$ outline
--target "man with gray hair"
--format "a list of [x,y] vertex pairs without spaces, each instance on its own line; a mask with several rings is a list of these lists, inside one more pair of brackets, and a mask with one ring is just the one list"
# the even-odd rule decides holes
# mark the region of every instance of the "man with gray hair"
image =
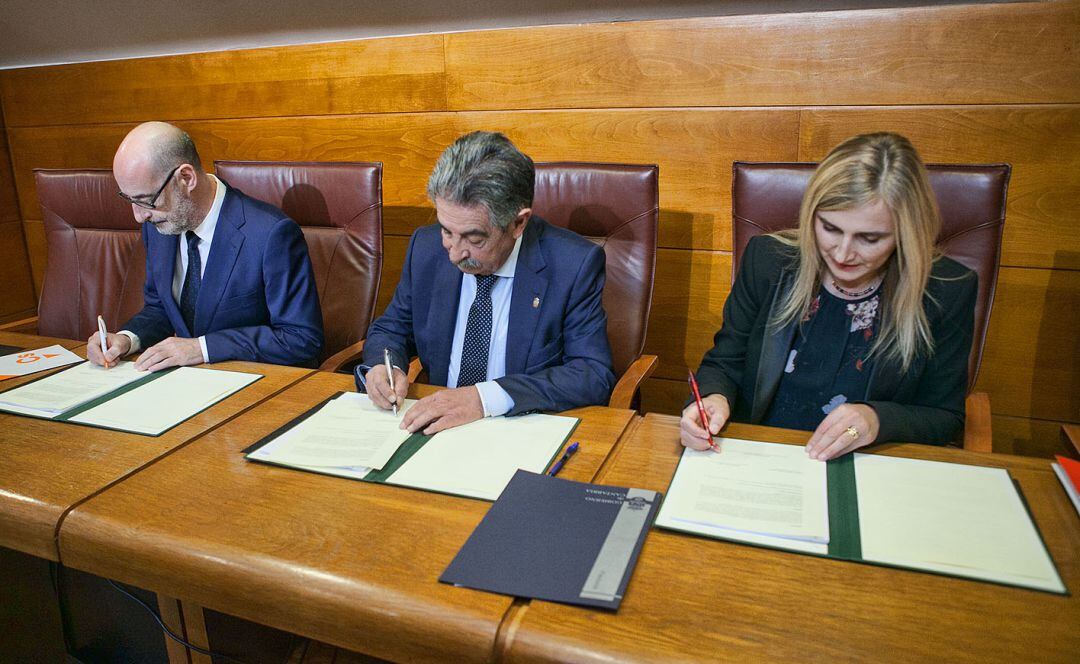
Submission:
[[170,367],[238,359],[288,365],[314,365],[323,343],[322,319],[307,246],[298,225],[277,208],[246,196],[205,171],[190,135],[175,126],[159,121],[139,125],[124,138],[114,157],[113,171],[121,197],[131,205],[136,221],[141,224],[147,269],[143,309],[123,325],[119,333],[108,335],[103,349],[96,333],[88,339],[87,355],[91,362],[108,366],[127,354],[142,351],[135,368],[153,371]]
[[[601,299],[604,282],[604,253],[597,245],[568,230],[552,226],[531,212],[535,174],[533,162],[500,133],[473,132],[458,139],[441,155],[430,178],[427,193],[435,206],[438,224],[418,229],[412,236],[395,294],[385,313],[371,324],[364,347],[364,364],[356,369],[357,384],[379,408],[389,409],[403,401],[409,385],[404,369],[414,355],[420,357],[431,383],[451,387],[418,401],[403,417],[401,428],[429,434],[485,417],[561,410],[592,404],[607,404],[615,380]],[[386,350],[392,360],[393,390],[384,360]]]

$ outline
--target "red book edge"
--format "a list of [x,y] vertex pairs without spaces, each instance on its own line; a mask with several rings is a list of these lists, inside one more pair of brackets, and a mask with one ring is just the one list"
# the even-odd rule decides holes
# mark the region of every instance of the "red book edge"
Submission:
[[1069,478],[1074,488],[1080,493],[1080,462],[1060,455],[1056,455],[1056,460]]

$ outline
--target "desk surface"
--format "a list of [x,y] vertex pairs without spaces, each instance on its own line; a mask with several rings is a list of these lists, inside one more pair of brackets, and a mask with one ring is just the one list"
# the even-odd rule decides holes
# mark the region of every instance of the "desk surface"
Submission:
[[25,350],[30,349],[35,349],[55,345],[59,345],[69,349],[74,349],[85,345],[86,341],[81,341],[66,339],[40,336],[8,331],[0,331],[0,345],[18,347]]
[[[507,645],[509,661],[641,662],[650,661],[869,660],[882,658],[903,660],[1058,661],[1073,659],[1080,650],[1080,600],[1065,597],[947,577],[775,551],[658,530],[649,535],[618,614],[537,601],[530,602]],[[1080,594],[1080,520],[1051,470],[1048,461],[1000,455],[982,455],[916,445],[882,445],[874,448],[886,454],[1007,468],[1019,483],[1068,589]],[[677,418],[650,414],[632,434],[625,437],[597,482],[666,491],[680,454]],[[726,436],[803,443],[809,434],[742,425],[729,425]]]
[[[57,560],[56,532],[63,515],[76,504],[307,375],[310,370],[240,362],[226,362],[213,367],[262,374],[263,378],[158,437],[153,437],[0,413],[0,488],[0,545],[46,559]],[[7,390],[26,380],[12,379],[0,384],[0,390]],[[84,346],[75,350],[85,357]]]
[[[437,579],[488,509],[487,502],[309,473],[245,461],[242,450],[337,391],[352,389],[352,378],[320,372],[79,506],[65,521],[60,533],[60,550],[65,564],[343,647],[398,661],[489,661],[501,622],[511,605],[511,598],[439,584]],[[586,407],[569,413],[583,419],[573,437],[583,446],[561,475],[571,479],[590,480],[634,415],[631,411]]]

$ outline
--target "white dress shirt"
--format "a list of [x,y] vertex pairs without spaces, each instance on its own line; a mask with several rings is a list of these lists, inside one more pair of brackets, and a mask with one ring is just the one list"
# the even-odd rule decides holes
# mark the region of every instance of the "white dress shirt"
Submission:
[[[494,273],[498,278],[491,291],[492,305],[492,334],[489,346],[486,381],[475,384],[481,399],[485,416],[502,416],[514,406],[513,398],[494,380],[506,375],[506,347],[509,315],[515,272],[522,239],[518,237],[508,259]],[[460,372],[463,346],[469,311],[476,296],[476,276],[464,273],[462,280],[455,326],[448,369],[447,386],[456,387]]]
[[[207,174],[217,185],[214,200],[205,218],[193,231],[200,239],[198,247],[201,268],[200,277],[205,274],[208,259],[215,232],[226,191],[226,185],[212,174]],[[186,275],[188,262],[186,232],[180,235],[178,246],[178,257],[175,263],[172,284],[172,295],[175,301],[179,303]],[[128,336],[131,341],[130,353],[138,352],[141,348],[140,339],[134,334],[126,329],[119,332]],[[204,363],[209,362],[205,336],[198,337]]]

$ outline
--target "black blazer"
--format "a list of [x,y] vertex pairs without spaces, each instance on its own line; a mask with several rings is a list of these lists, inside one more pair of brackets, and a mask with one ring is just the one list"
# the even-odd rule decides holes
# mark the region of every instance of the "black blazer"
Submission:
[[[943,256],[936,261],[923,299],[934,345],[933,352],[918,355],[905,373],[896,362],[875,358],[865,397],[852,403],[866,403],[874,408],[881,422],[877,442],[896,441],[942,444],[956,441],[963,427],[968,361],[972,341],[977,279],[976,273]],[[798,260],[798,251],[769,236],[752,237],[743,256],[741,268],[723,310],[723,326],[714,336],[714,347],[706,353],[696,376],[703,396],[718,393],[726,397],[732,409],[731,420],[760,424],[778,387],[798,323],[793,322],[777,330],[768,326],[794,279]]]

